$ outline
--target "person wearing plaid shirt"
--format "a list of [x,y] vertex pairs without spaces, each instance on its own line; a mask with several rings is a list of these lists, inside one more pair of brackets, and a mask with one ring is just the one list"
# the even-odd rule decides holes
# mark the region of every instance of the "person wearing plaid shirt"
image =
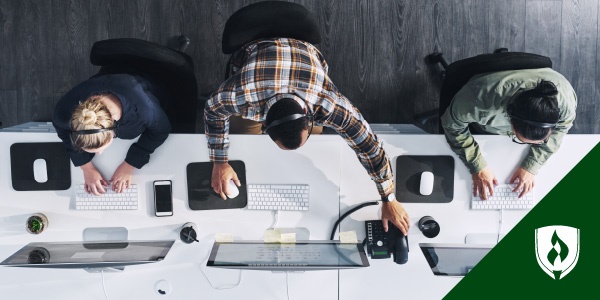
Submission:
[[311,44],[303,41],[287,38],[259,39],[246,45],[232,55],[230,62],[230,76],[213,94],[206,103],[204,114],[205,132],[208,142],[210,159],[213,163],[212,187],[225,201],[227,192],[227,183],[232,179],[239,186],[237,175],[228,163],[229,134],[229,119],[232,115],[263,123],[263,132],[267,132],[276,144],[284,150],[293,150],[303,145],[309,137],[309,123],[332,128],[342,137],[355,152],[359,160],[375,183],[383,201],[382,220],[387,232],[388,219],[406,235],[409,227],[409,217],[402,204],[395,200],[393,176],[389,160],[380,142],[360,113],[347,98],[342,95],[328,77],[328,66],[319,50]]

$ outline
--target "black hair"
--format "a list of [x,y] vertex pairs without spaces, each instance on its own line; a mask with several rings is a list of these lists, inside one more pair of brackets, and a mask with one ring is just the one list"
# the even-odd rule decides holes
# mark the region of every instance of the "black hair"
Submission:
[[535,88],[522,92],[513,99],[508,108],[508,112],[511,118],[511,123],[515,131],[525,138],[531,140],[537,141],[545,139],[552,131],[554,126],[547,127],[537,126],[526,121],[555,124],[559,121],[560,113],[558,106],[557,96],[558,92],[556,85],[549,81],[542,80]]
[[[308,129],[308,117],[303,117],[298,119],[291,121],[269,128],[267,132],[273,141],[280,142],[286,149],[293,150],[299,148],[302,142],[302,132]],[[266,124],[267,126],[275,121],[293,114],[304,114],[304,110],[295,100],[288,98],[283,98],[274,103],[269,110],[266,117]]]

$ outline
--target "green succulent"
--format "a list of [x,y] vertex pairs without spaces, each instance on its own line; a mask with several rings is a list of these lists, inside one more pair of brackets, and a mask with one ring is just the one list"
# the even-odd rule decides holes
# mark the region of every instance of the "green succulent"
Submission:
[[39,218],[35,217],[34,217],[29,220],[30,230],[33,232],[39,232],[42,230],[43,224],[42,222]]

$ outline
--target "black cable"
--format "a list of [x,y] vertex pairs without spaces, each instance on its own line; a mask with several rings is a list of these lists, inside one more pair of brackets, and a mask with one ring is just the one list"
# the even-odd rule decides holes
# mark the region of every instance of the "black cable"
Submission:
[[366,202],[356,206],[345,213],[341,216],[340,217],[335,223],[330,236],[330,240],[334,240],[335,232],[337,228],[343,219],[344,219],[349,215],[355,212],[356,211],[368,206],[377,205],[379,204],[379,201],[369,201],[371,202]]

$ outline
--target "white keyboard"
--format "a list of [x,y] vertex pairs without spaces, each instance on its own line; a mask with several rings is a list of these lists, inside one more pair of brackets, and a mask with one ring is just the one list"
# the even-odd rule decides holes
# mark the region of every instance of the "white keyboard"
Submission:
[[247,184],[248,194],[248,203],[247,208],[257,210],[277,210],[300,211],[307,211],[309,207],[309,196],[310,192],[308,184]]
[[122,193],[117,193],[111,189],[111,186],[105,188],[106,193],[99,196],[92,194],[88,194],[84,189],[84,184],[77,184],[75,191],[75,210],[138,210],[138,186],[135,184],[131,184],[129,188],[124,190]]
[[513,192],[513,185],[505,184],[501,184],[495,187],[494,192],[494,196],[488,196],[488,200],[483,200],[478,197],[471,196],[471,209],[478,210],[496,210],[500,209],[511,210],[522,210],[531,209],[533,206],[534,194],[533,190],[521,198],[518,198],[519,192]]

